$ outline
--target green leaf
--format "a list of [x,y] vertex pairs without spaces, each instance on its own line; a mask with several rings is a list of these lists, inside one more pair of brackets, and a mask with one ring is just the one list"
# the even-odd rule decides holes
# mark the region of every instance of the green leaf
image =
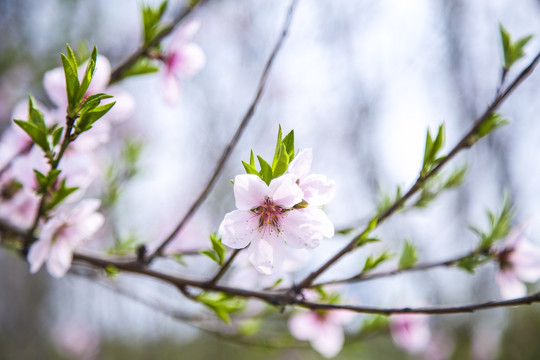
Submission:
[[388,251],[390,250],[385,250],[385,251],[377,256],[371,255],[367,258],[363,268],[362,273],[364,273],[370,271],[374,269],[382,263],[394,257],[395,256]]
[[120,270],[116,267],[114,265],[108,264],[105,268],[105,272],[107,277],[114,279],[115,278],[120,274]]
[[466,165],[453,171],[447,179],[443,186],[444,189],[448,189],[453,188],[460,186],[463,182],[465,178],[465,176],[467,172],[467,167]]
[[216,233],[212,233],[211,235],[210,233],[210,238],[213,250],[217,256],[219,261],[218,260],[219,265],[223,265],[224,263],[226,251],[225,247],[222,243],[221,239]]
[[289,164],[289,156],[287,152],[287,150],[284,144],[281,144],[280,150],[278,156],[278,157],[274,163],[275,165],[273,166],[272,173],[273,178],[276,178],[282,175],[287,171]]
[[76,98],[77,107],[81,101],[84,97],[92,79],[94,75],[96,63],[97,55],[97,50],[95,46],[94,47],[89,60],[88,61],[86,69],[79,87]]
[[255,160],[253,150],[251,150],[250,155],[250,162],[249,164],[254,170],[256,165],[255,163]]
[[140,245],[140,241],[138,237],[133,234],[128,234],[125,238],[115,239],[114,245],[106,250],[107,254],[119,256],[125,256],[135,254],[137,249]]
[[496,113],[492,113],[481,123],[475,135],[477,140],[489,134],[498,128],[505,125],[509,123],[509,120],[504,118],[500,114]]
[[242,161],[242,163],[245,169],[247,174],[251,174],[256,175],[260,177],[260,175],[258,171],[252,166],[251,165],[246,163],[247,162]]
[[203,292],[196,297],[197,301],[198,301],[207,307],[215,313],[221,320],[227,324],[230,324],[230,313],[239,312],[244,308],[245,304],[244,300],[233,296],[221,293],[209,293]]
[[410,268],[414,266],[418,260],[418,252],[416,246],[412,243],[408,241],[406,241],[404,245],[403,251],[400,257],[399,262],[399,266],[398,264],[399,269],[405,269]]
[[58,145],[60,142],[64,128],[62,127],[58,127],[52,134],[52,143],[53,147]]
[[505,71],[508,71],[514,63],[520,59],[525,55],[524,48],[527,44],[532,38],[532,35],[529,35],[522,38],[515,42],[512,42],[511,37],[509,33],[502,24],[499,24],[499,29],[501,38],[501,42],[503,51],[503,67]]
[[274,154],[272,164],[272,169],[274,169],[277,161],[282,144],[282,130],[281,125],[279,125],[275,151]]
[[53,209],[63,201],[70,195],[78,189],[78,187],[67,187],[65,183],[66,183],[66,179],[65,178],[61,181],[59,189],[55,191],[53,191],[51,199],[47,202],[46,206],[46,210],[48,211]]
[[473,255],[462,259],[458,261],[456,265],[460,268],[472,274],[474,274],[475,271],[477,267],[485,263],[490,260],[490,257],[485,256],[481,255]]
[[471,226],[471,229],[480,236],[481,240],[479,246],[479,251],[489,250],[493,243],[506,237],[510,231],[513,218],[515,214],[515,211],[508,196],[504,197],[503,206],[498,215],[490,211],[487,211],[487,215],[489,223],[489,227],[488,231],[484,232],[475,227]]
[[442,148],[444,141],[445,136],[444,133],[444,124],[439,126],[437,135],[434,141],[432,138],[429,129],[427,131],[425,147],[423,163],[421,173],[422,177],[426,175],[436,164],[444,159],[444,157],[439,157],[438,159],[438,154]]
[[48,187],[49,182],[48,181],[48,177],[39,171],[35,169],[33,170],[36,177],[36,180],[39,186],[39,190],[44,189],[47,187]]
[[162,17],[167,7],[167,1],[163,1],[156,9],[150,6],[142,5],[143,30],[144,42],[145,45],[151,42],[164,28],[160,23]]
[[61,54],[62,63],[64,70],[66,85],[66,89],[68,104],[68,116],[75,117],[74,110],[78,106],[77,101],[77,96],[79,88],[79,82],[77,72],[77,68],[73,69],[67,57],[63,54]]
[[220,264],[220,259],[216,252],[213,250],[209,250],[201,250],[200,253],[206,256],[216,263]]
[[32,123],[21,120],[14,119],[14,122],[23,130],[28,134],[35,144],[36,144],[45,152],[50,150],[49,144],[47,138],[46,130],[44,131],[40,128]]
[[269,185],[272,179],[272,168],[262,157],[258,156],[257,157],[261,168],[260,175],[263,181],[268,185]]
[[122,78],[126,78],[132,76],[142,75],[152,73],[158,72],[160,67],[153,63],[146,58],[140,58],[130,67],[126,71],[122,73]]
[[102,93],[97,93],[99,94],[94,94],[87,97],[81,105],[80,108],[80,112],[83,113],[93,110],[98,106],[99,106],[102,100],[112,98],[113,96],[108,94]]
[[289,157],[289,161],[293,160],[295,156],[294,136],[294,130],[291,130],[285,137],[282,142],[286,149],[287,153]]
[[76,124],[76,129],[79,134],[89,130],[95,122],[105,115],[115,104],[114,102],[99,106],[89,111],[82,113],[81,114]]

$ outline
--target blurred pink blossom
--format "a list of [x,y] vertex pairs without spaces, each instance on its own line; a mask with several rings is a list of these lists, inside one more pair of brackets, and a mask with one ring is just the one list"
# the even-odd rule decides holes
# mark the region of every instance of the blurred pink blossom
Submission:
[[418,354],[427,349],[431,339],[431,334],[428,322],[429,318],[426,314],[411,314],[403,313],[390,316],[390,331],[395,344],[412,354]]
[[355,314],[351,312],[344,310],[314,311],[301,312],[294,314],[290,317],[288,325],[291,333],[296,339],[309,341],[312,347],[323,356],[329,358],[335,357],[339,353],[343,346],[344,342],[344,335],[343,326],[353,320]]
[[237,209],[225,215],[219,229],[223,244],[232,248],[240,249],[249,246],[250,261],[258,271],[264,274],[270,274],[280,269],[284,257],[285,245],[295,248],[312,248],[318,246],[320,240],[324,237],[333,237],[334,229],[332,224],[321,209],[309,207],[299,210],[293,209],[293,206],[301,202],[303,197],[302,191],[296,183],[296,177],[290,173],[272,180],[268,185],[256,175],[237,175],[234,184],[234,191]]
[[54,327],[51,335],[54,344],[60,354],[71,359],[84,360],[89,360],[96,359],[98,354],[100,341],[98,336],[94,329],[90,328],[86,323],[71,320],[59,323]]
[[175,31],[167,48],[164,52],[162,58],[164,65],[162,71],[162,91],[166,101],[172,105],[179,99],[180,85],[180,79],[191,77],[195,75],[204,68],[206,61],[204,53],[199,46],[191,41],[194,36],[200,27],[200,23],[196,21],[191,21],[186,23]]
[[496,280],[498,284],[501,294],[504,299],[511,299],[524,296],[528,293],[524,282],[534,283],[540,279],[540,246],[532,243],[525,236],[525,230],[521,228],[511,232],[503,245],[503,249],[497,252],[500,269],[496,276]]
[[93,199],[86,199],[81,201],[78,205],[69,211],[64,207],[59,209],[44,225],[38,240],[30,248],[28,256],[28,261],[30,265],[30,272],[35,273],[40,269],[44,262],[47,262],[47,270],[54,277],[60,278],[65,275],[71,265],[73,253],[77,246],[82,242],[94,234],[104,224],[104,216],[96,211],[100,205],[100,201]]

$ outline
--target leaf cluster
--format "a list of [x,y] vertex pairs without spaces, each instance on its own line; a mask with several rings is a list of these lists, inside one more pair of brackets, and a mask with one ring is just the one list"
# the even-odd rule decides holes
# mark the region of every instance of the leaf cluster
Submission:
[[401,255],[399,261],[398,265],[399,269],[405,269],[413,267],[417,262],[418,260],[418,252],[417,248],[413,243],[409,241],[405,241],[404,247]]
[[445,140],[445,133],[444,124],[439,126],[437,135],[434,140],[429,130],[427,130],[424,155],[422,167],[420,175],[422,179],[430,171],[441,161],[446,157],[440,157],[439,154],[440,150],[441,150]]
[[161,23],[162,18],[166,10],[169,2],[165,0],[155,8],[151,6],[147,5],[142,5],[141,9],[142,13],[143,27],[143,36],[144,46],[146,46],[154,40],[163,31],[167,28],[166,26]]
[[509,124],[509,120],[505,118],[501,115],[497,113],[491,113],[479,126],[476,132],[467,139],[467,146],[471,146],[479,140],[484,137],[488,135],[500,127]]
[[499,30],[501,38],[502,47],[503,53],[503,70],[508,71],[514,63],[520,59],[525,56],[524,48],[533,36],[529,35],[521,38],[515,42],[513,42],[509,33],[502,24],[499,24]]
[[377,255],[370,255],[366,260],[363,268],[361,273],[363,274],[373,270],[381,264],[393,258],[395,255],[389,252],[391,251],[388,250],[384,250],[381,254]]
[[515,211],[508,196],[505,196],[501,211],[497,214],[489,210],[486,212],[489,224],[489,227],[487,231],[483,231],[476,227],[470,226],[471,230],[475,232],[480,238],[479,250],[481,251],[488,250],[495,242],[504,238],[508,235],[511,229],[511,225],[515,214]]
[[200,251],[201,254],[205,255],[221,266],[224,264],[226,251],[225,247],[222,243],[221,238],[215,233],[211,233],[210,237],[212,249],[209,249]]
[[272,165],[265,161],[261,156],[257,156],[260,168],[259,172],[256,168],[255,159],[253,151],[251,151],[249,164],[243,161],[241,161],[247,173],[259,176],[268,186],[272,179],[276,178],[284,174],[287,170],[290,163],[294,158],[295,154],[294,139],[294,130],[291,130],[283,139],[281,126],[279,126],[278,134],[274,156],[272,161]]
[[196,299],[198,301],[214,312],[221,320],[227,324],[231,324],[230,314],[233,313],[242,311],[245,306],[245,300],[234,296],[222,293],[212,292],[203,292],[197,296]]
[[414,207],[425,208],[442,192],[460,186],[464,181],[467,170],[467,166],[463,166],[452,171],[446,178],[441,175],[432,177],[427,181],[422,184],[422,189],[419,196],[413,205]]

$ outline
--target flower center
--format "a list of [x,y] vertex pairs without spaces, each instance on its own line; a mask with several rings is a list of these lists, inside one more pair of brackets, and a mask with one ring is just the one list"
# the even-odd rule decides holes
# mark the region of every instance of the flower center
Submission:
[[272,228],[275,228],[280,233],[280,219],[284,214],[285,210],[280,206],[274,205],[273,201],[270,197],[266,196],[263,205],[255,208],[251,209],[251,211],[259,216],[259,229],[272,231]]

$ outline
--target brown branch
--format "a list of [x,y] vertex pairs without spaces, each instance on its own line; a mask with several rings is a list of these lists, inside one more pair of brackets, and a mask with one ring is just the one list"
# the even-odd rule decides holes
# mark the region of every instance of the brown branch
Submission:
[[117,82],[122,79],[125,72],[130,68],[139,60],[147,56],[150,49],[156,46],[178,26],[192,11],[207,0],[199,0],[194,7],[188,7],[183,8],[170,24],[148,43],[143,45],[112,71],[111,76],[109,81],[109,85]]
[[370,273],[360,273],[357,275],[347,278],[322,282],[317,283],[310,286],[311,287],[334,284],[345,283],[354,283],[368,281],[388,277],[406,273],[423,271],[439,267],[451,267],[456,265],[460,261],[479,253],[475,250],[461,256],[442,261],[434,262],[430,262],[422,264],[418,264],[412,267],[400,269],[395,269]]
[[[485,111],[475,122],[473,126],[469,131],[454,147],[443,160],[442,160],[426,174],[418,178],[409,190],[403,196],[398,199],[385,211],[377,216],[377,226],[403,206],[405,205],[406,201],[422,187],[425,181],[433,176],[462,150],[471,146],[470,141],[477,133],[480,127],[523,80],[530,75],[540,60],[540,51],[530,63],[513,81],[488,107]],[[293,289],[290,290],[297,293],[303,288],[311,286],[314,280],[318,277],[346,254],[355,249],[358,241],[363,234],[372,230],[366,227],[362,234],[355,237],[340,251],[317,269],[310,274]]]
[[229,258],[216,274],[216,275],[207,283],[212,285],[217,283],[219,281],[229,268],[236,257],[242,249],[235,249]]
[[180,221],[176,227],[154,252],[145,259],[147,263],[151,262],[156,256],[160,256],[167,245],[180,231],[186,223],[193,215],[200,206],[206,199],[223,169],[225,164],[233,150],[237,144],[243,132],[254,114],[266,85],[268,76],[277,55],[281,49],[288,32],[293,16],[297,0],[292,0],[288,10],[284,24],[280,35],[266,63],[259,81],[256,94],[232,138],[226,148],[223,152],[218,162],[210,179],[199,196],[191,206],[186,214]]

